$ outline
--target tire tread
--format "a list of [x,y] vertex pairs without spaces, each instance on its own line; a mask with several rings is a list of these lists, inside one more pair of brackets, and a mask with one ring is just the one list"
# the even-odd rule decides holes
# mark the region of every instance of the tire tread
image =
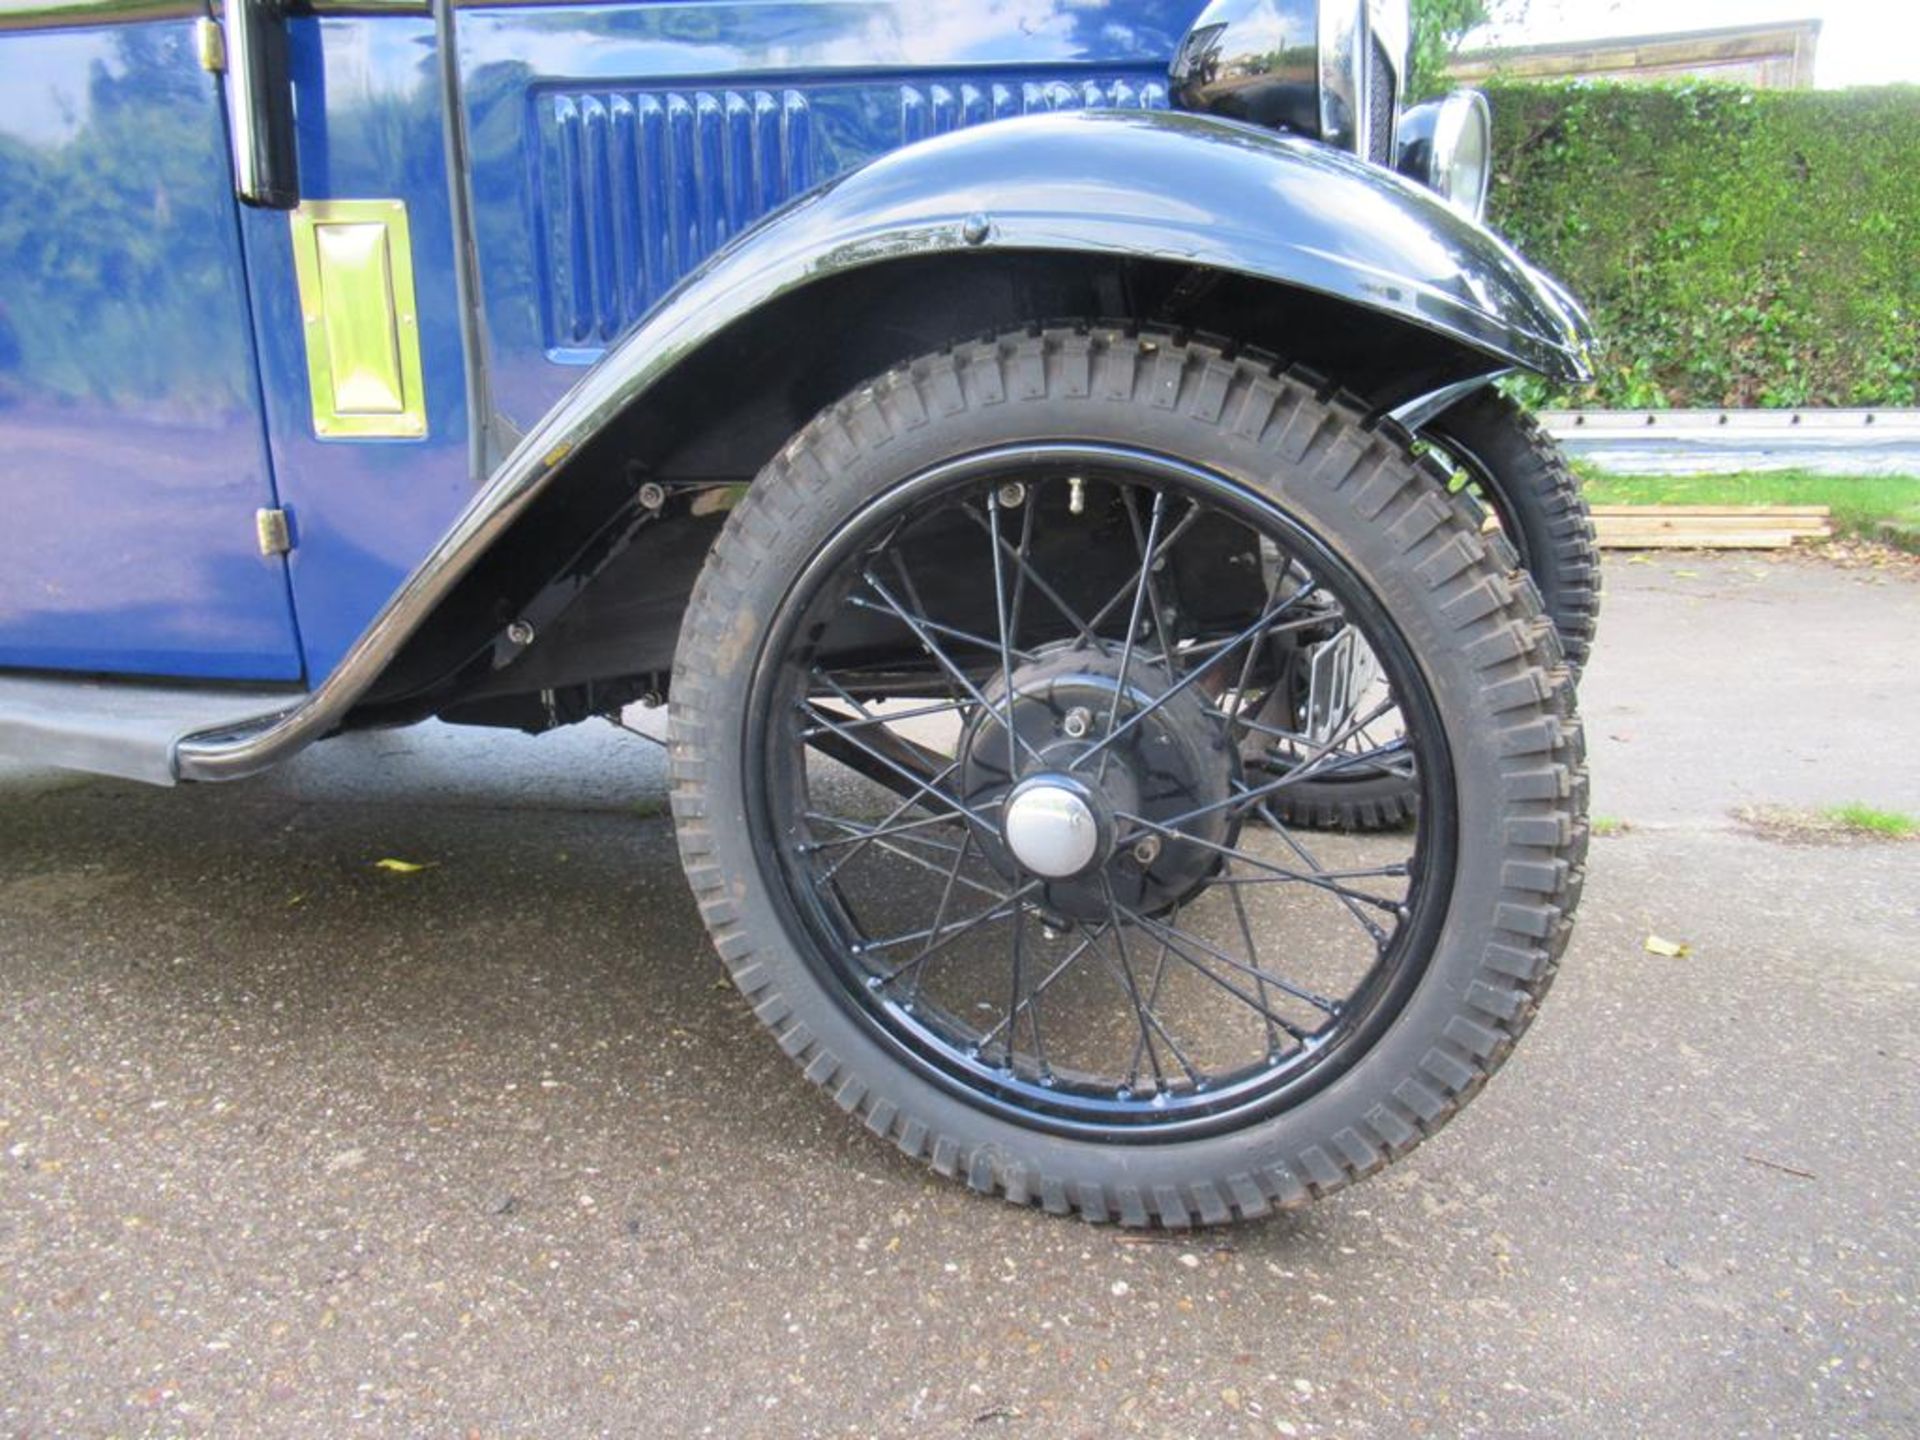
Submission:
[[[1584,752],[1568,659],[1531,586],[1512,584],[1467,517],[1407,450],[1398,428],[1371,423],[1365,405],[1319,378],[1270,359],[1157,332],[1045,330],[970,342],[900,367],[823,412],[778,453],[739,504],[701,574],[686,615],[671,685],[670,797],[688,880],[724,964],[758,1016],[812,1082],[907,1156],[1017,1203],[1124,1225],[1216,1223],[1296,1207],[1352,1183],[1439,1130],[1508,1058],[1552,985],[1571,930],[1570,911],[1585,875]],[[718,851],[707,797],[711,703],[723,657],[738,656],[740,626],[755,623],[743,600],[779,534],[779,518],[813,505],[853,456],[943,416],[1063,392],[1101,403],[1166,405],[1196,424],[1257,440],[1275,459],[1309,466],[1304,483],[1343,493],[1356,520],[1381,526],[1401,552],[1408,573],[1427,589],[1505,722],[1496,738],[1504,802],[1505,885],[1493,909],[1496,924],[1454,1025],[1361,1121],[1281,1162],[1146,1190],[1051,1174],[985,1144],[973,1150],[846,1069],[792,1013],[758,954]],[[1591,523],[1574,486],[1558,522],[1571,551],[1591,540]],[[1382,805],[1361,822],[1387,825],[1405,817]],[[1582,616],[1597,612],[1597,579]]]

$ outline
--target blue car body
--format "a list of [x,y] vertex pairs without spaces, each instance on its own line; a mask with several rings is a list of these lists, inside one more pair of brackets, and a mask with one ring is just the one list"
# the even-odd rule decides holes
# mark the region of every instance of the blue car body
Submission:
[[[1327,347],[1349,313],[1379,317],[1434,348],[1402,392],[1521,365],[1579,375],[1585,325],[1572,304],[1489,234],[1396,177],[1324,147],[1170,109],[1166,70],[1199,0],[1025,0],[966,8],[920,0],[620,0],[591,4],[309,4],[284,21],[301,199],[392,201],[407,215],[424,427],[411,436],[338,436],[316,428],[301,289],[286,213],[235,200],[227,87],[204,13],[190,0],[67,0],[0,10],[0,676],[0,734],[58,761],[161,780],[245,773],[344,725],[436,713],[433,687],[391,678],[465,594],[461,656],[510,619],[467,593],[491,554],[541,571],[512,598],[523,615],[626,542],[605,507],[582,533],[549,536],[546,563],[503,548],[591,458],[605,471],[607,436],[669,379],[728,343],[764,352],[788,327],[858,310],[871,276],[992,256],[1106,257],[1275,282],[1342,308],[1298,310]],[[116,746],[123,710],[66,745],[46,713],[80,676],[96,698],[130,676],[243,702],[186,706],[160,754]],[[808,311],[794,297],[832,287],[832,311]]]
[[[313,436],[285,218],[234,203],[218,78],[196,64],[192,17],[100,4],[0,32],[0,326],[0,452],[8,518],[0,537],[0,666],[272,681],[323,677],[473,494],[443,118],[443,57],[427,11],[295,18],[289,34],[305,195],[398,197],[409,207],[422,315],[429,434],[421,441],[330,443]],[[467,104],[478,259],[495,402],[512,422],[531,427],[623,329],[726,240],[790,198],[895,146],[985,118],[1092,105],[1166,106],[1166,63],[1195,5],[1139,2],[1094,9],[1053,4],[1000,9],[876,3],[522,5],[463,9],[456,24],[458,77]],[[299,518],[299,545],[284,558],[259,555],[251,515],[277,502]]]

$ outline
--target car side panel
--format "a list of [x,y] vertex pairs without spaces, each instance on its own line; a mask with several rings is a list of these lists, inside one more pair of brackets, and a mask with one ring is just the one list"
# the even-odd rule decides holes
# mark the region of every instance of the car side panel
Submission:
[[[1101,110],[1031,117],[967,129],[900,150],[839,178],[729,243],[622,339],[521,442],[306,705],[244,735],[190,736],[177,747],[182,777],[224,780],[260,770],[343,722],[402,649],[483,559],[575,465],[601,479],[617,474],[622,416],[732,324],[831,279],[902,261],[994,253],[1137,257],[1172,261],[1329,298],[1369,322],[1427,332],[1455,351],[1462,374],[1523,365],[1568,383],[1588,378],[1591,332],[1584,315],[1498,238],[1399,177],[1316,144],[1200,115]],[[490,604],[476,620],[504,645],[511,610]],[[541,582],[524,568],[515,573],[535,589]],[[469,654],[489,642],[475,631]]]
[[260,554],[254,511],[276,503],[261,428],[255,357],[217,81],[198,64],[190,19],[169,19],[59,29],[0,27],[0,495],[0,666],[224,679],[297,680],[303,672],[282,558]]
[[303,200],[393,200],[407,205],[426,395],[427,434],[417,439],[321,439],[315,434],[289,222],[284,211],[245,210],[242,222],[258,328],[268,431],[280,493],[292,516],[295,541],[290,572],[310,674],[324,677],[474,493],[453,228],[451,221],[436,30],[430,17],[418,13],[294,19],[289,26]]
[[495,404],[524,429],[538,420],[621,333],[726,241],[799,193],[901,145],[989,120],[1081,108],[1157,109],[1166,107],[1165,66],[1201,0],[1120,0],[1103,6],[1052,0],[990,6],[955,5],[941,0],[852,0],[848,3],[670,4],[628,3],[463,8],[458,12],[459,58],[473,150],[473,182]]

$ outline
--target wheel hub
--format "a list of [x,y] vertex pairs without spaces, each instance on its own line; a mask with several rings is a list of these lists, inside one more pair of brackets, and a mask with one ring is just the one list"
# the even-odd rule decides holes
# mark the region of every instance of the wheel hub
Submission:
[[1003,820],[1003,834],[1012,856],[1025,870],[1049,879],[1063,879],[1083,874],[1101,860],[1111,836],[1111,821],[1103,825],[1095,809],[1098,799],[1084,785],[1066,775],[1046,774],[1033,776],[1017,784],[1006,803]]
[[1122,685],[1119,653],[1067,645],[1044,653],[1015,671],[1011,689],[1001,680],[984,687],[987,705],[970,723],[959,748],[961,790],[971,807],[999,823],[976,827],[976,841],[992,864],[1011,882],[1041,880],[1039,907],[1058,922],[1110,920],[1115,904],[1138,913],[1163,913],[1198,891],[1220,866],[1219,846],[1231,844],[1235,826],[1223,807],[1237,771],[1237,756],[1204,698],[1190,689],[1172,695],[1164,668],[1134,656]]

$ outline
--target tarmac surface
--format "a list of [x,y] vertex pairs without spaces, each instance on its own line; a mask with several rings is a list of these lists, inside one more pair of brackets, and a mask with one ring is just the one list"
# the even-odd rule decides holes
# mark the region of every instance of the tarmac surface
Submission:
[[[1611,556],[1600,648],[1585,685],[1598,813],[1618,823],[1596,846],[1579,928],[1556,991],[1514,1060],[1456,1124],[1382,1175],[1303,1212],[1223,1230],[1147,1238],[978,1200],[880,1146],[799,1079],[720,977],[677,868],[657,753],[608,727],[540,739],[436,728],[331,741],[278,774],[232,787],[166,792],[19,768],[0,771],[0,1435],[1446,1436],[1898,1436],[1920,1428],[1920,843],[1791,844],[1743,829],[1736,807],[1860,802],[1920,813],[1920,580],[1805,561]],[[1644,948],[1651,934],[1691,947],[1671,959]]]

